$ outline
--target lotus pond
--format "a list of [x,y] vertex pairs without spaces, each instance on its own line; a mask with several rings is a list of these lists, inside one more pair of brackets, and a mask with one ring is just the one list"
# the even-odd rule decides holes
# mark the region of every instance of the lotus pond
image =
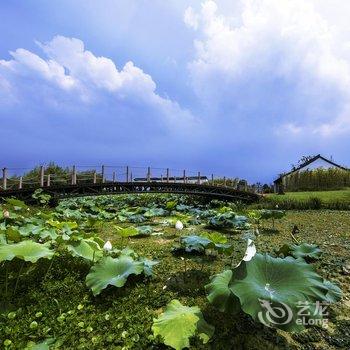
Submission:
[[350,213],[345,211],[307,211],[251,210],[241,205],[216,201],[206,202],[185,197],[168,195],[106,196],[62,200],[54,209],[48,206],[49,197],[42,193],[35,193],[36,205],[28,206],[19,200],[9,199],[0,206],[0,349],[219,349],[350,349]]

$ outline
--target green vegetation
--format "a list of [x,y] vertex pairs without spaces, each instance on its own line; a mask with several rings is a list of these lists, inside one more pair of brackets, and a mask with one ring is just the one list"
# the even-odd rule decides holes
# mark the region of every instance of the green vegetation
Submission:
[[277,205],[278,209],[290,210],[288,209],[297,210],[320,209],[349,210],[350,210],[350,188],[336,191],[321,191],[299,192],[287,192],[283,195],[275,194],[266,194],[260,203],[252,205],[252,208],[270,208],[275,209]]
[[266,197],[273,200],[278,201],[293,200],[304,201],[308,200],[312,198],[317,198],[325,203],[329,203],[337,201],[346,202],[350,204],[350,188],[345,188],[347,189],[332,191],[317,191],[295,192],[287,192],[283,195],[273,194],[267,194]]
[[[226,205],[217,201],[201,202],[179,196],[163,195],[103,196],[92,198],[77,198],[61,201],[56,208],[28,207],[20,201],[7,200],[0,208],[0,346],[6,349],[32,349],[39,345],[43,349],[165,349],[165,344],[175,349],[181,349],[189,345],[191,349],[229,349],[234,348],[257,349],[304,349],[306,343],[311,349],[315,340],[323,349],[349,348],[350,338],[345,330],[349,323],[349,287],[346,277],[349,242],[350,218],[342,212],[311,211],[286,213],[279,210],[251,210],[232,204]],[[258,298],[274,302],[273,307],[284,305],[294,310],[296,301],[331,302],[329,318],[330,330],[312,326],[300,333],[288,334],[284,331],[300,331],[305,327],[296,323],[294,318],[282,324],[270,322],[258,317],[263,308]],[[299,226],[298,234],[290,235],[293,226]],[[269,227],[274,219],[274,231]]]
[[318,168],[313,170],[301,171],[293,173],[289,175],[284,178],[284,190],[292,192],[293,191],[310,191],[333,190],[340,190],[347,187],[350,187],[350,171],[337,168],[332,168],[326,169],[322,168]]

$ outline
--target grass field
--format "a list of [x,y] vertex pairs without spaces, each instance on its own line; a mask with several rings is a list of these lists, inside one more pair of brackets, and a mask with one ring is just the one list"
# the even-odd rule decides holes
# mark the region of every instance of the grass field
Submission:
[[279,205],[280,209],[292,209],[296,210],[315,209],[320,209],[349,210],[350,208],[350,188],[345,188],[347,189],[332,191],[287,192],[283,195],[275,194],[266,194],[260,206],[265,207],[273,208],[277,205]]
[[323,191],[301,192],[288,192],[284,195],[272,194],[268,194],[267,197],[274,200],[279,200],[281,201],[290,199],[293,200],[298,200],[303,201],[307,200],[311,198],[318,198],[325,202],[339,201],[343,201],[350,202],[350,188],[346,188],[348,189],[333,191]]

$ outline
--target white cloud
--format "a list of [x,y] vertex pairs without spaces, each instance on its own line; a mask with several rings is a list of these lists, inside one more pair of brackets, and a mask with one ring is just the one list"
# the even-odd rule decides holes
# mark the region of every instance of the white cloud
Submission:
[[187,26],[191,27],[196,30],[198,29],[199,15],[197,15],[194,11],[192,7],[188,7],[185,11],[184,16],[184,21]]
[[84,48],[84,43],[79,39],[56,36],[50,42],[38,44],[48,58],[43,58],[36,54],[22,48],[10,53],[12,60],[0,60],[0,89],[5,93],[20,96],[16,103],[22,103],[21,99],[33,100],[40,94],[45,97],[41,103],[47,102],[60,108],[64,107],[59,98],[64,98],[64,104],[98,104],[99,99],[106,97],[112,98],[110,103],[117,105],[137,104],[155,110],[156,116],[171,124],[177,120],[182,121],[193,122],[193,118],[189,111],[184,110],[175,102],[167,98],[162,97],[156,93],[156,85],[151,76],[145,73],[129,60],[120,71],[111,59],[104,57],[98,57]]
[[[235,108],[240,107],[242,111],[253,108],[265,110],[268,103],[272,115],[282,108],[294,107],[297,114],[293,116],[288,115],[289,120],[279,120],[280,125],[286,125],[292,133],[311,132],[327,136],[350,131],[350,68],[349,41],[339,35],[339,30],[322,16],[312,2],[303,0],[242,0],[242,6],[238,21],[219,13],[219,9],[215,2],[210,0],[203,3],[198,14],[191,7],[185,11],[184,21],[190,27],[198,31],[199,39],[195,42],[196,56],[189,66],[193,84],[199,96],[209,104],[227,105],[230,101],[235,100]],[[264,100],[257,101],[262,95]],[[274,103],[279,107],[274,109]]]

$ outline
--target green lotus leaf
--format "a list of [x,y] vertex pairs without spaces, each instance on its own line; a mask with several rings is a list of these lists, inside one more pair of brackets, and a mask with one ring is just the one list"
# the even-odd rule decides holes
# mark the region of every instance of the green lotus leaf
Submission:
[[51,250],[44,244],[37,243],[30,240],[26,240],[21,242],[12,244],[8,244],[0,246],[0,261],[8,260],[12,260],[16,258],[34,263],[41,258],[46,258],[51,259],[55,252]]
[[109,257],[100,260],[96,265],[92,266],[89,273],[86,278],[86,284],[92,291],[95,296],[101,293],[101,291],[109,285],[120,287],[124,286],[126,282],[128,277],[132,274],[138,275],[142,273],[144,269],[144,265],[142,262],[138,262],[134,260],[128,256],[119,256],[121,257],[113,259],[114,258]]
[[239,300],[232,291],[229,286],[232,278],[232,270],[225,270],[225,271],[212,277],[211,283],[205,286],[205,288],[208,294],[207,298],[211,304],[216,307],[219,311],[231,313],[235,314],[240,311],[240,304]]
[[40,232],[39,237],[42,239],[46,239],[48,238],[52,240],[56,240],[58,236],[55,229],[53,228],[48,228],[50,229],[45,229]]
[[164,216],[165,214],[165,210],[162,208],[152,208],[148,210],[143,214],[145,218],[146,217],[149,218],[157,216]]
[[[266,325],[275,327],[289,331],[299,331],[303,329],[302,325],[297,324],[296,319],[298,311],[297,307],[298,303],[308,301],[320,301],[325,300],[328,287],[324,285],[323,280],[314,270],[313,267],[301,259],[295,259],[291,257],[282,258],[275,258],[268,255],[257,254],[249,261],[242,261],[240,265],[233,270],[232,278],[229,284],[230,290],[239,298],[241,305],[243,311],[252,316],[254,320],[262,322]],[[285,318],[277,319],[270,319],[274,314],[273,309],[284,309]]]
[[317,245],[304,243],[300,245],[291,245],[291,254],[296,258],[305,258],[318,259],[322,253],[322,251]]
[[18,229],[18,227],[11,226],[7,228],[6,232],[6,236],[8,240],[16,243],[21,241],[21,235]]
[[0,245],[7,244],[6,238],[5,234],[1,233],[0,234]]
[[153,232],[153,228],[151,226],[147,225],[143,226],[141,226],[137,227],[137,229],[139,233],[139,235],[149,235]]
[[235,212],[229,211],[228,212],[220,213],[210,218],[209,222],[209,226],[216,228],[227,228],[246,229],[250,227],[247,217],[243,216],[239,216],[234,213]]
[[125,238],[133,236],[137,236],[139,233],[138,229],[132,226],[126,227],[127,228],[122,228],[117,226],[116,229],[117,234],[122,237]]
[[283,218],[286,214],[285,211],[279,210],[270,210],[264,209],[260,211],[261,220],[262,219],[279,219]]
[[130,256],[135,259],[136,258],[138,257],[138,254],[132,249],[128,247],[123,248],[120,252],[120,255],[129,256]]
[[166,204],[166,209],[168,210],[172,210],[176,207],[177,203],[177,201],[168,201]]
[[34,343],[32,342],[28,344],[24,350],[49,350],[51,345],[52,345],[55,343],[55,339],[54,338],[51,338],[47,339],[42,342],[38,343]]
[[213,334],[215,328],[207,323],[206,323],[200,310],[197,306],[189,307],[183,305],[176,299],[170,302],[166,307],[165,310],[157,319],[153,319],[153,323],[152,330],[155,336],[161,336],[165,344],[177,350],[180,350],[189,347],[189,338],[197,334],[204,342],[207,342]]
[[23,226],[21,226],[18,230],[21,235],[21,236],[26,237],[32,235],[36,235],[40,233],[43,229],[43,226],[41,225],[35,225],[31,223],[28,224]]
[[64,230],[64,229],[68,231],[78,228],[78,224],[74,221],[65,221],[61,222],[56,220],[51,219],[46,222],[51,226],[54,227],[60,230]]
[[223,244],[227,243],[227,238],[223,235],[218,232],[214,232],[212,233],[206,233],[202,235],[202,236],[207,238],[213,242],[213,243],[218,244]]
[[219,251],[224,251],[230,248],[232,246],[229,244],[223,244],[215,243],[210,239],[206,237],[202,236],[192,235],[190,236],[184,236],[180,238],[180,245],[179,249],[184,251],[188,253],[195,252],[202,253],[207,249],[213,249]]
[[186,252],[198,251],[199,252],[203,251],[212,244],[211,240],[205,237],[194,235],[190,235],[192,236],[185,236],[181,237],[180,242],[185,248]]
[[15,198],[9,198],[5,199],[6,203],[14,207],[15,210],[23,210],[28,208],[28,206],[22,201]]
[[92,239],[82,239],[76,242],[70,242],[67,246],[68,251],[74,256],[83,258],[92,261],[96,261],[100,259],[103,255],[103,253],[102,249],[99,244]]
[[340,288],[335,284],[327,280],[324,280],[324,284],[328,291],[325,297],[325,301],[330,303],[334,303],[339,301],[342,297],[342,293]]
[[143,215],[139,214],[134,214],[136,215],[132,215],[128,217],[128,221],[132,223],[141,223],[145,221],[146,221],[146,219]]
[[144,258],[140,260],[144,265],[143,271],[146,277],[147,276],[152,276],[153,274],[153,266],[159,264],[159,261],[152,260],[145,258]]

